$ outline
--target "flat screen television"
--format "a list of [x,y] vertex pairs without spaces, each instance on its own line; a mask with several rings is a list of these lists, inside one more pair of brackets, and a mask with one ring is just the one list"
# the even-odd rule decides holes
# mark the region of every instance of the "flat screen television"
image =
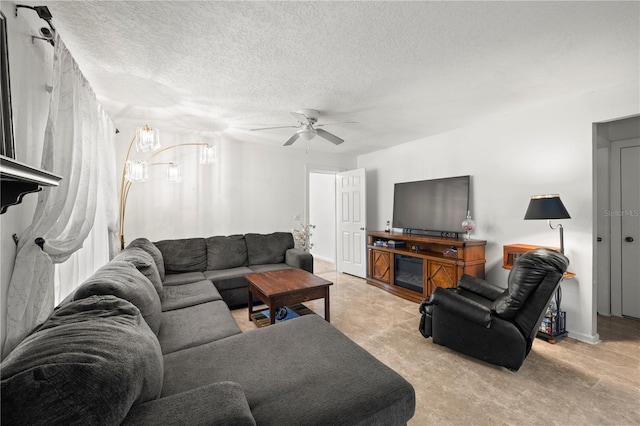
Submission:
[[396,183],[394,187],[393,228],[402,228],[404,232],[419,231],[427,231],[445,233],[463,233],[462,223],[466,218],[469,207],[469,196],[470,176],[463,176],[408,182]]

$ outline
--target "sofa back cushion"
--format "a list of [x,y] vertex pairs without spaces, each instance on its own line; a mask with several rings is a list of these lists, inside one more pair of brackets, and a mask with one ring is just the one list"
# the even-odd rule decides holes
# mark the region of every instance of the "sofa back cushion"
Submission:
[[207,252],[207,265],[206,270],[218,270],[234,268],[248,265],[247,246],[243,235],[233,235],[229,236],[217,236],[206,238]]
[[161,297],[163,292],[162,279],[161,279],[155,262],[149,253],[138,247],[129,247],[116,255],[113,260],[130,262],[146,277],[150,280],[160,297]]
[[191,238],[187,239],[164,240],[154,243],[162,254],[164,260],[165,270],[167,274],[171,274],[189,272],[202,272],[206,270],[207,262],[207,246],[204,238]]
[[74,300],[78,300],[95,295],[112,295],[128,301],[135,305],[139,310],[152,331],[157,335],[159,331],[161,322],[161,304],[159,296],[150,281],[129,262],[113,260],[101,268],[92,276],[79,286],[74,295]]
[[285,256],[288,249],[294,248],[294,240],[292,234],[287,232],[277,232],[270,234],[260,234],[250,233],[245,235],[245,239],[247,247],[249,263],[251,265],[281,263],[285,263]]
[[138,310],[133,304],[113,296],[94,296],[59,306],[47,321],[37,328],[8,355],[2,363],[1,374],[1,424],[53,425],[120,424],[134,404],[156,399],[161,393],[164,371],[163,360],[157,338],[151,331]]
[[164,280],[165,274],[164,260],[162,254],[158,248],[152,242],[145,238],[139,238],[132,241],[127,247],[128,248],[138,247],[146,251],[152,257],[156,264],[161,280]]

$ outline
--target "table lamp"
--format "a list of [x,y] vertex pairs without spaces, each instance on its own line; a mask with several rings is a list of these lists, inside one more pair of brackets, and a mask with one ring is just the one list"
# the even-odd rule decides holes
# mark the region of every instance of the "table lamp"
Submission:
[[564,255],[564,247],[563,228],[561,224],[559,224],[554,228],[551,224],[551,219],[567,219],[571,218],[561,200],[559,194],[547,194],[545,195],[535,195],[531,197],[529,205],[524,217],[525,220],[537,220],[542,219],[546,220],[552,230],[559,228],[560,236],[560,250]]

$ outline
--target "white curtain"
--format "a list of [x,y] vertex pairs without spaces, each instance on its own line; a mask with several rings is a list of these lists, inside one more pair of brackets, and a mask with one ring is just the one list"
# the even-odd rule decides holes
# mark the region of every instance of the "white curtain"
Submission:
[[[37,325],[44,321],[51,313],[54,307],[54,264],[64,262],[82,246],[94,224],[98,194],[113,198],[107,205],[117,205],[115,186],[115,127],[98,102],[91,88],[61,39],[56,37],[52,77],[53,88],[44,140],[42,168],[64,177],[58,187],[48,188],[40,192],[32,224],[21,234],[13,273],[7,294],[7,331],[3,348],[3,358]],[[116,240],[115,234],[117,214],[113,207],[107,214],[108,230],[113,245]],[[42,250],[34,241],[39,237],[45,240]],[[105,186],[100,190],[101,180]]]

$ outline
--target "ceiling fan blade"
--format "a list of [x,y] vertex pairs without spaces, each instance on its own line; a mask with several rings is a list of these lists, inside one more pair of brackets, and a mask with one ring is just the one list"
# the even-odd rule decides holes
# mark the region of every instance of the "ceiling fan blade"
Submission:
[[297,128],[300,126],[278,126],[276,127],[270,127],[258,128],[250,129],[250,131],[254,131],[267,130],[273,129],[292,128]]
[[344,140],[322,129],[314,129],[317,131],[317,135],[331,142],[336,145],[338,145],[344,142]]
[[288,146],[294,143],[300,136],[300,134],[296,132],[290,139],[285,142],[283,146]]
[[334,125],[349,124],[359,124],[359,122],[353,121],[347,121],[343,122],[327,123],[322,124],[318,124],[314,125],[314,127],[318,127]]

